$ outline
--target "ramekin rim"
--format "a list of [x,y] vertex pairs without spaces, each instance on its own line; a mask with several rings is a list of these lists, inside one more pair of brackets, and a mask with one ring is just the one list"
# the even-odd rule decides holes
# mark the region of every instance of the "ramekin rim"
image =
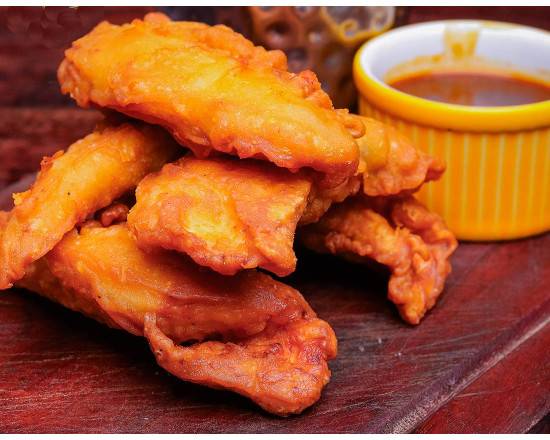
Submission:
[[550,32],[533,27],[513,23],[485,20],[456,19],[452,20],[442,20],[410,24],[384,33],[364,43],[355,54],[353,62],[353,75],[357,89],[363,94],[376,106],[405,119],[425,125],[467,131],[515,131],[550,126],[550,100],[523,105],[475,107],[433,101],[404,93],[390,86],[382,81],[373,74],[369,66],[365,66],[363,61],[364,53],[376,44],[394,32],[406,33],[416,28],[448,24],[475,24],[524,29],[537,32],[550,37]]

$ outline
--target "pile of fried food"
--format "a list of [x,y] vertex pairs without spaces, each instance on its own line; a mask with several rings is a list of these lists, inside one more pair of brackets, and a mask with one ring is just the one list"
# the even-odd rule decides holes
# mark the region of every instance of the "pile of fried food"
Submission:
[[147,339],[159,365],[181,379],[246,395],[270,413],[281,415],[299,413],[317,401],[330,376],[327,362],[337,354],[337,340],[329,324],[318,317],[298,291],[272,278],[266,271],[282,277],[295,271],[294,239],[316,252],[334,254],[354,262],[386,265],[390,272],[388,295],[406,322],[416,325],[435,303],[450,271],[449,258],[457,242],[438,215],[430,212],[412,195],[424,182],[440,178],[445,165],[415,148],[406,138],[387,125],[334,108],[312,72],[288,73],[285,54],[257,47],[227,27],[190,22],[173,22],[157,12],[122,27],[103,22],[67,50],[58,71],[62,92],[73,97],[80,106],[103,109],[107,117],[93,133],[43,161],[34,185],[26,192],[14,194],[14,209],[0,213],[0,288],[22,286],[108,325]]

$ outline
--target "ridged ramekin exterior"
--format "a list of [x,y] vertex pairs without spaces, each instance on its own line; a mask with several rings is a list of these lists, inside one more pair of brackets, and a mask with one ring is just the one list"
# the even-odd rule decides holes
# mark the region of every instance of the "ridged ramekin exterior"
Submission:
[[448,225],[458,238],[466,240],[494,240],[520,238],[550,230],[550,126],[531,130],[494,133],[486,132],[462,132],[421,125],[392,115],[368,102],[364,97],[359,97],[359,113],[392,125],[410,137],[417,146],[430,154],[445,159],[448,168],[440,180],[423,186],[417,195],[429,208],[442,215]]

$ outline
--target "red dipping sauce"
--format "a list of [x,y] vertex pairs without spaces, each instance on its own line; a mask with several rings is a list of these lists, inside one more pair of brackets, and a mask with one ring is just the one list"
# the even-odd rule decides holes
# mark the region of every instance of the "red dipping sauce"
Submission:
[[550,87],[546,84],[518,76],[502,74],[467,72],[424,72],[424,73],[399,79],[388,84],[392,87],[408,94],[434,101],[461,105],[482,107],[489,106],[505,106],[529,104],[543,101],[550,100]]

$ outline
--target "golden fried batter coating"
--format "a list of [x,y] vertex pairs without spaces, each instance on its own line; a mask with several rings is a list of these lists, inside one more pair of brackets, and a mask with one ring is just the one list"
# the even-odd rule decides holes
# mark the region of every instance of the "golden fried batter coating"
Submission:
[[[79,230],[73,230],[43,259],[33,265],[28,274],[19,284],[75,310],[82,312],[114,327],[147,337],[160,365],[183,379],[218,388],[226,388],[247,396],[269,411],[281,415],[300,412],[315,402],[331,376],[326,361],[336,356],[336,338],[330,326],[318,318],[297,291],[257,271],[244,271],[233,277],[226,277],[200,267],[187,258],[166,252],[147,253],[138,249],[133,236],[124,223],[104,228],[97,221],[90,221]],[[184,350],[176,345],[183,342],[194,342]]]
[[58,278],[53,275],[45,258],[42,258],[29,265],[24,278],[16,282],[16,287],[22,287],[38,294],[64,306],[72,310],[79,312],[104,324],[110,327],[120,329],[120,327],[116,322],[112,320],[107,312],[98,306],[96,299],[93,295],[81,294],[77,291],[64,286]]
[[164,248],[186,253],[198,264],[209,267],[222,274],[231,275],[243,269],[260,267],[284,277],[295,270],[296,262],[293,245],[296,226],[317,222],[333,203],[342,201],[358,192],[362,183],[364,193],[383,195],[403,194],[414,191],[426,180],[438,178],[445,168],[442,164],[414,147],[411,143],[392,128],[369,118],[361,118],[368,130],[360,140],[362,158],[367,169],[331,188],[319,187],[312,173],[304,171],[293,173],[264,162],[223,158],[198,159],[186,157],[173,164],[166,165],[161,172],[147,177],[138,185],[137,202],[130,215],[128,222],[143,248]]
[[387,196],[414,192],[425,182],[438,179],[445,170],[445,164],[440,160],[430,156],[414,146],[408,138],[389,125],[380,122],[371,118],[360,117],[365,127],[365,134],[357,140],[360,150],[361,159],[366,165],[366,171],[362,174],[363,192],[369,196]]
[[310,173],[300,172],[294,173],[262,161],[238,160],[228,157],[201,159],[187,156],[174,163],[165,165],[160,172],[147,176],[138,186],[136,193],[136,203],[128,217],[128,223],[138,239],[138,245],[145,249],[161,248],[175,250],[189,255],[195,262],[226,275],[232,275],[243,269],[261,267],[280,276],[288,275],[295,270],[296,258],[293,249],[294,237],[297,224],[318,220],[333,201],[341,201],[352,191],[358,191],[359,181],[354,179],[334,188],[318,189]]
[[98,219],[102,226],[106,227],[116,223],[126,222],[129,209],[127,205],[123,203],[114,203],[106,208],[98,212],[96,215]]
[[128,223],[138,239],[138,244],[143,247],[159,247],[176,250],[187,254],[199,264],[213,269],[222,274],[231,275],[242,269],[261,267],[284,277],[295,270],[296,260],[293,250],[294,232],[306,205],[312,182],[301,173],[294,174],[285,169],[276,167],[266,162],[225,158],[199,159],[187,156],[172,164],[165,165],[161,172],[149,175],[139,184],[136,193],[136,203],[128,217]]
[[201,268],[182,256],[166,252],[150,253],[139,250],[132,235],[124,223],[105,228],[94,222],[90,222],[79,231],[73,230],[46,256],[50,269],[66,286],[78,292],[80,296],[93,298],[106,313],[122,328],[134,334],[142,334],[144,316],[147,312],[157,314],[162,329],[178,343],[194,339],[200,340],[217,335],[224,337],[242,337],[258,333],[264,329],[268,322],[283,324],[303,313],[313,313],[303,298],[295,291],[273,280],[267,275],[252,271],[245,271],[234,277],[226,277],[216,274],[205,268]]
[[326,186],[335,186],[356,172],[359,158],[358,147],[353,137],[365,133],[361,121],[344,111],[334,111],[329,97],[322,90],[314,73],[309,71],[295,74],[287,72],[286,56],[281,51],[265,51],[223,25],[213,26],[192,22],[173,22],[161,14],[149,14],[143,19],[121,26],[103,22],[88,34],[73,43],[58,71],[58,77],[63,93],[70,94],[83,108],[91,104],[116,110],[131,116],[165,126],[182,145],[190,147],[197,156],[204,157],[214,150],[237,155],[242,158],[264,158],[282,167],[294,170],[309,167],[322,173]]
[[4,211],[0,211],[0,230],[1,232],[7,223],[9,218],[9,212]]
[[[299,413],[319,399],[322,388],[329,381],[330,373],[325,359],[335,356],[336,348],[332,329],[326,322],[316,318],[291,322],[285,327],[273,328],[237,343],[225,343],[210,341],[188,347],[177,346],[156,326],[154,317],[147,314],[145,324],[145,334],[160,366],[180,378],[213,387],[230,389],[254,400],[267,411],[282,415]],[[215,361],[207,362],[210,358]]]
[[360,176],[357,175],[347,179],[339,185],[331,188],[324,188],[320,187],[314,183],[311,190],[306,207],[299,221],[299,225],[305,225],[317,222],[327,211],[333,203],[338,203],[355,194],[360,190],[361,184]]
[[160,168],[178,149],[165,132],[156,127],[125,123],[117,127],[107,126],[75,143],[64,153],[60,151],[42,161],[41,170],[32,188],[25,192],[14,195],[15,206],[10,213],[0,240],[0,289],[10,288],[13,282],[23,277],[27,266],[47,253],[69,231],[78,223],[126,192],[133,189],[145,175]]
[[343,204],[334,205],[318,223],[303,228],[300,235],[302,242],[308,247],[319,252],[337,254],[352,261],[365,262],[373,260],[388,267],[391,272],[388,290],[388,298],[396,304],[403,319],[412,324],[418,324],[426,312],[433,307],[444,286],[444,282],[451,269],[449,257],[458,245],[454,235],[448,230],[443,221],[437,214],[430,212],[419,202],[411,196],[404,198],[368,198],[361,195],[346,200]]

